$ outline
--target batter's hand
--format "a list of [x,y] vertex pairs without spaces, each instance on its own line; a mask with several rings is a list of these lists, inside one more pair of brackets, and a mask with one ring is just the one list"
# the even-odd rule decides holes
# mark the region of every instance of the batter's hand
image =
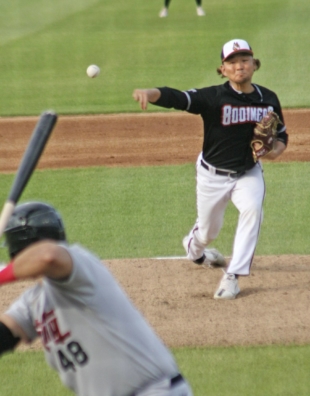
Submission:
[[146,110],[147,108],[148,103],[151,102],[151,103],[155,102],[160,98],[161,94],[159,90],[155,88],[153,89],[135,89],[132,96],[133,96],[134,100],[135,100],[140,103],[140,106],[142,110]]

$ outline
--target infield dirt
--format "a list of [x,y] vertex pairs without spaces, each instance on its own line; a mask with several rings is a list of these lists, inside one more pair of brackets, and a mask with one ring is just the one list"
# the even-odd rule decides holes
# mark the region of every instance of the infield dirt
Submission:
[[[310,256],[289,255],[285,256],[262,256],[254,258],[251,275],[240,279],[241,295],[234,301],[215,301],[212,296],[222,276],[221,270],[203,269],[184,259],[174,260],[136,259],[129,260],[110,260],[106,263],[127,293],[168,346],[210,346],[278,344],[301,344],[310,342],[310,316],[307,311],[310,304]],[[127,114],[92,116],[60,117],[49,143],[38,165],[39,169],[95,166],[131,166],[194,163],[202,145],[202,124],[200,117],[175,112],[162,114]],[[38,117],[21,118],[0,118],[0,173],[15,172]],[[310,161],[310,109],[298,110],[285,110],[284,114],[289,134],[289,147],[277,162],[300,161]],[[13,285],[3,286],[0,290],[0,313],[32,282],[20,282]],[[40,348],[36,342],[31,348]]]

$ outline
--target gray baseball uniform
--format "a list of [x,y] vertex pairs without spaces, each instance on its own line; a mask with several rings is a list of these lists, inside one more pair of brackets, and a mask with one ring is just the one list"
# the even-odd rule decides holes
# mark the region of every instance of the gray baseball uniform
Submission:
[[87,396],[116,396],[149,395],[176,396],[192,396],[188,383],[178,376],[179,370],[172,355],[131,302],[108,270],[97,257],[78,245],[69,246],[61,243],[68,250],[73,262],[73,269],[69,279],[62,281],[45,278],[35,286],[27,291],[5,312],[20,325],[31,341],[40,335],[47,361],[58,373],[63,383],[78,395]]

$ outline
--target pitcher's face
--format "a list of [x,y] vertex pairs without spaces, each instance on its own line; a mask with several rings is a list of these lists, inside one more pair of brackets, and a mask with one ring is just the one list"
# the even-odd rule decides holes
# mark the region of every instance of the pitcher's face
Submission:
[[243,85],[249,83],[251,83],[253,74],[256,69],[256,63],[251,55],[241,54],[237,54],[230,57],[221,65],[221,69],[223,76],[228,77],[229,81],[237,85]]

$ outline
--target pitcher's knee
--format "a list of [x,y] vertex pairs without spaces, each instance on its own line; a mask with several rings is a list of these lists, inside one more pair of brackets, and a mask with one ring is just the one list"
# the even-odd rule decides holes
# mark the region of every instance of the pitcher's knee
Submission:
[[262,206],[254,205],[249,206],[249,205],[241,211],[240,214],[242,217],[250,219],[253,221],[258,221],[261,219],[262,215]]

